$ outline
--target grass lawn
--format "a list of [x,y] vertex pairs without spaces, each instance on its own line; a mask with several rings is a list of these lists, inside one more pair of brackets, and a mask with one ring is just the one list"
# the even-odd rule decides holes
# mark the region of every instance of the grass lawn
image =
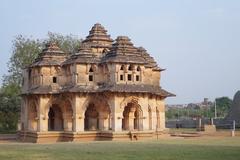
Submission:
[[72,142],[66,143],[44,144],[16,143],[12,143],[0,144],[0,160],[31,160],[29,159],[38,160],[118,160],[122,159],[141,160],[157,160],[155,159],[164,160],[240,160],[240,137],[227,137],[225,138],[193,138],[187,139],[173,138],[154,140],[149,141],[121,142],[113,142],[109,141],[101,142],[80,142],[76,143]]

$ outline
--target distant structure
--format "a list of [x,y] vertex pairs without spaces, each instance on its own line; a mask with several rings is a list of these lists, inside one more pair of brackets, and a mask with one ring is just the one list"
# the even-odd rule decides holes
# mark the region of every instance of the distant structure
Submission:
[[[209,100],[208,98],[204,98],[203,102],[197,103],[192,103],[193,106],[196,106],[200,108],[207,109],[211,107],[214,103],[210,101]],[[190,104],[189,104],[188,107],[192,105]]]
[[229,114],[227,115],[225,119],[229,121],[233,121],[234,120],[238,123],[240,123],[240,91],[239,91],[235,94],[232,105],[230,108]]
[[144,48],[140,47],[135,47],[128,37],[124,36],[118,36],[114,42],[102,25],[97,23],[93,26],[85,40],[84,39],[78,53],[72,53],[72,55],[68,55],[59,48],[56,43],[49,42],[34,63],[23,71],[24,80],[22,90],[21,127],[20,135],[22,140],[34,142],[65,141],[100,140],[126,139],[150,137],[154,136],[156,132],[165,130],[165,106],[164,102],[165,98],[174,95],[164,90],[160,87],[160,80],[163,69],[159,68],[157,64]]
[[167,109],[172,108],[183,108],[196,109],[200,108],[207,109],[211,107],[214,103],[210,101],[209,100],[208,98],[204,98],[203,102],[197,103],[181,104],[168,105],[167,103],[166,107]]

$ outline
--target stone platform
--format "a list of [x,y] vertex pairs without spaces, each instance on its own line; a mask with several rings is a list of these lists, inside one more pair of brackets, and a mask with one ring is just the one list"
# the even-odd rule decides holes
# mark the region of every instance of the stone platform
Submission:
[[43,132],[26,132],[20,131],[18,134],[19,140],[24,142],[43,143],[61,142],[82,141],[103,141],[124,140],[129,141],[133,140],[137,140],[150,139],[167,133],[162,132],[148,131],[124,131],[120,132],[106,131],[95,131],[75,132],[63,132],[59,131]]

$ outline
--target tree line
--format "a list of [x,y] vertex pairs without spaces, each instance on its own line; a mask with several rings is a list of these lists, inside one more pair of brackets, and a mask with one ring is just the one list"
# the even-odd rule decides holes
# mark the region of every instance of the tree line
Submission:
[[[189,107],[179,108],[173,107],[171,108],[169,107],[166,112],[166,118],[169,119],[187,119],[192,118],[214,118],[215,116],[215,105],[213,102],[212,104],[206,107],[202,107],[198,105],[193,106]],[[232,99],[231,99],[227,97],[219,97],[221,98],[216,98],[216,115],[218,118],[222,118],[226,117],[232,104]]]

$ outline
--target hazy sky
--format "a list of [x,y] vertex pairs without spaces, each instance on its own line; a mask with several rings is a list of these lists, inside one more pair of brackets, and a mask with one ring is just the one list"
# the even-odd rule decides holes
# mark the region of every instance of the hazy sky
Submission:
[[43,0],[38,1],[32,0],[0,0],[0,77],[7,72],[7,62],[11,54],[12,41],[16,35],[32,36],[35,38],[45,38],[48,31],[64,34],[72,34],[77,35],[81,38],[84,38],[94,23],[99,22],[105,27],[114,39],[119,35],[128,35],[136,46],[143,46],[155,59],[162,68],[168,69],[162,73],[161,86],[167,90],[175,93],[177,97],[168,99],[167,103],[179,103],[200,102],[205,96],[212,100],[216,97],[223,96],[228,96],[232,98],[235,92],[240,89],[240,0],[131,0],[121,0],[117,1],[111,0]]

